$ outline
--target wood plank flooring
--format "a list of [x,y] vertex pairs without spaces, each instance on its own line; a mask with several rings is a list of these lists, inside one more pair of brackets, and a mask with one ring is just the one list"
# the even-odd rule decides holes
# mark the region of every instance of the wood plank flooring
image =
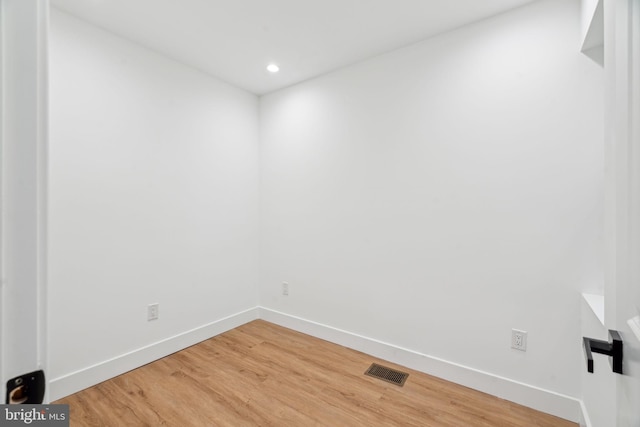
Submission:
[[[448,426],[452,427],[499,426],[577,427],[574,423],[530,409],[318,339],[261,320],[257,320],[125,374],[55,402],[70,404],[71,426],[309,426]],[[406,383],[401,387],[364,375],[365,370],[374,362],[409,373]]]

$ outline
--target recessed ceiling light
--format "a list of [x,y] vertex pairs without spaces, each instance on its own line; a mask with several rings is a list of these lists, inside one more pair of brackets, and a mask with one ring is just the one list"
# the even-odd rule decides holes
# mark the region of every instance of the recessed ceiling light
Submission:
[[277,73],[279,70],[279,66],[273,63],[272,63],[267,66],[267,70],[272,73]]

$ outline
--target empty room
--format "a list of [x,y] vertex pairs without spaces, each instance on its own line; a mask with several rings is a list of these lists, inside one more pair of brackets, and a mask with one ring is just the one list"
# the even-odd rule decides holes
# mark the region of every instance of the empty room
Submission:
[[0,371],[4,396],[1,426],[26,421],[30,409],[72,426],[640,426],[640,131],[640,1],[631,0],[0,0],[2,201],[0,283]]

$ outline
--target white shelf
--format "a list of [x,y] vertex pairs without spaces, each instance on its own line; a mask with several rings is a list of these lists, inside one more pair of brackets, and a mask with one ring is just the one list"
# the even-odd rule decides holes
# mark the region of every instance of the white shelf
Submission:
[[604,299],[604,295],[589,294],[583,293],[582,295],[585,300],[595,315],[599,320],[603,326],[605,325],[604,316],[605,308]]
[[603,0],[582,0],[581,9],[582,42],[581,51],[599,64],[604,66],[604,23]]

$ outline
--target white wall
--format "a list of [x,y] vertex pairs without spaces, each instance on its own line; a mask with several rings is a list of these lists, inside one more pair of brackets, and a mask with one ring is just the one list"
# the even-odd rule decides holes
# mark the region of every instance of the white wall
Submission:
[[[579,397],[580,291],[595,291],[602,286],[601,237],[602,203],[602,70],[580,53],[579,2],[550,0],[536,3],[261,98],[262,253],[261,306],[560,394]],[[529,332],[527,353],[510,349],[511,327]],[[281,296],[281,282],[289,282],[289,297]]]
[[[49,378],[60,381],[95,365],[108,364],[142,348],[257,306],[258,145],[257,97],[87,24],[55,9],[52,14],[51,55],[50,229],[49,336],[50,364]],[[147,304],[160,303],[160,320],[147,322]],[[87,384],[80,372],[78,381],[53,394],[52,399]],[[121,369],[117,366],[93,377],[93,382]]]

